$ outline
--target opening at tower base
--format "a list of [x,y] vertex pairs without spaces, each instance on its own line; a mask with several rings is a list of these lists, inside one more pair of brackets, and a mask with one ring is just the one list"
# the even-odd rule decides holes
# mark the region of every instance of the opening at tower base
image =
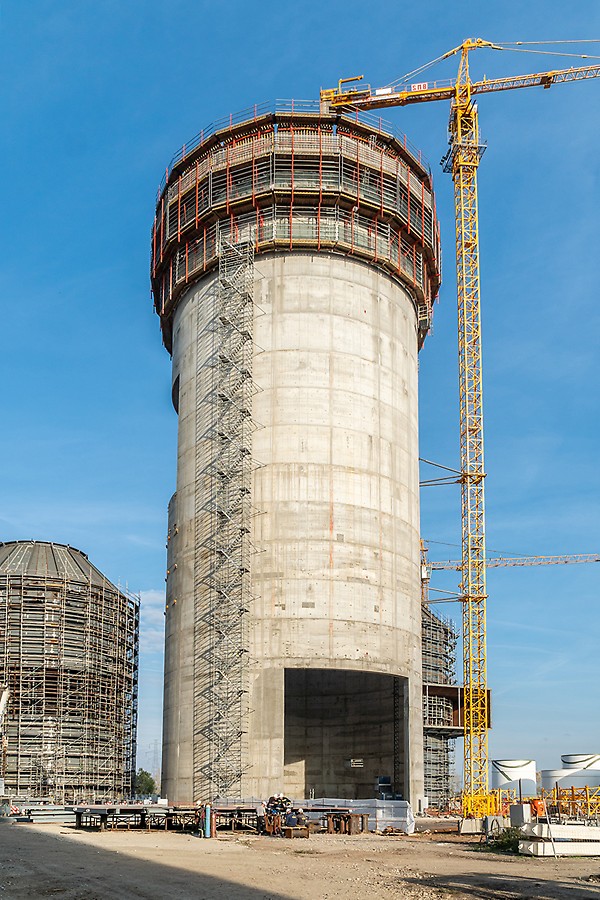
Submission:
[[373,796],[376,783],[403,794],[406,789],[405,778],[404,679],[389,675],[343,670],[287,669],[285,673],[284,778],[287,791],[294,797],[321,797],[366,798]]

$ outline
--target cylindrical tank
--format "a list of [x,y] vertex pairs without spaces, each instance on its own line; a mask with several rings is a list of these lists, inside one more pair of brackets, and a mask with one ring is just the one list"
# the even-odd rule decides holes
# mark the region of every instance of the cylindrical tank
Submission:
[[430,175],[419,156],[377,122],[294,104],[233,119],[202,135],[175,158],[159,194],[153,237],[153,288],[166,346],[173,354],[173,400],[179,416],[177,490],[169,509],[163,768],[163,790],[174,803],[205,800],[215,796],[265,796],[281,789],[289,796],[372,797],[375,784],[388,777],[395,793],[416,801],[423,792],[423,767],[418,472],[418,350],[426,334],[439,281],[439,242]]
[[543,789],[549,791],[555,788],[557,784],[562,788],[567,788],[600,787],[600,769],[584,769],[565,768],[556,770],[541,770],[541,785]]
[[13,798],[51,797],[57,803],[85,802],[131,797],[135,772],[139,600],[124,593],[110,583],[79,549],[60,544],[36,541],[14,541],[0,544],[0,690],[8,688],[8,703],[0,730],[5,741],[2,765],[6,793]]
[[600,769],[600,754],[591,754],[569,754],[560,756],[564,768],[573,769]]
[[503,759],[499,760],[491,760],[492,789],[519,789],[521,796],[536,796],[537,789],[536,761],[523,759]]

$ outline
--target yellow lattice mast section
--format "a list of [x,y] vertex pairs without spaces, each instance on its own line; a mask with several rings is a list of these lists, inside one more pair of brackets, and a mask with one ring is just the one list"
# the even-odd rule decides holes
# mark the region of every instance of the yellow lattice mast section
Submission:
[[463,815],[480,816],[497,812],[497,797],[489,792],[487,732],[489,725],[486,642],[486,552],[485,547],[484,450],[482,383],[477,170],[484,148],[479,135],[477,106],[474,97],[479,94],[537,86],[548,88],[554,84],[571,82],[600,76],[600,65],[592,65],[472,82],[469,73],[469,51],[480,48],[499,50],[515,48],[477,39],[469,39],[440,57],[438,61],[460,54],[458,76],[454,82],[431,82],[376,89],[350,86],[364,76],[340,80],[337,89],[321,90],[321,100],[335,107],[351,106],[359,110],[378,109],[446,99],[451,101],[449,130],[450,148],[443,161],[444,167],[453,177],[455,202],[458,319],[462,536],[463,661],[464,669],[464,774]]
[[454,184],[456,221],[456,259],[458,315],[462,543],[462,594],[464,693],[464,786],[463,815],[481,816],[495,811],[493,798],[489,796],[487,731],[489,724],[486,643],[486,577],[483,408],[482,391],[478,203],[477,192],[477,170],[483,150],[479,135],[477,106],[472,97],[468,56],[471,42],[466,42],[462,50],[450,120],[450,147],[444,163],[446,171],[451,171]]

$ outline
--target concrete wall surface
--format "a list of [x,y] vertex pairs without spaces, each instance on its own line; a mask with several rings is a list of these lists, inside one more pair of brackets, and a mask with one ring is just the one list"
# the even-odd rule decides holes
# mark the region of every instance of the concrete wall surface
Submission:
[[[417,326],[414,305],[404,288],[392,278],[362,262],[332,253],[292,252],[256,257],[253,379],[256,386],[251,414],[256,425],[251,453],[257,463],[252,482],[252,598],[248,615],[248,720],[241,796],[264,796],[279,790],[302,795],[301,787],[340,796],[373,794],[368,784],[378,765],[394,770],[402,782],[395,788],[416,803],[423,792],[418,468]],[[203,688],[194,682],[194,558],[197,453],[196,378],[202,378],[202,355],[207,353],[206,339],[198,340],[207,319],[216,273],[189,288],[176,309],[173,333],[173,382],[178,381],[179,431],[177,494],[170,508],[163,767],[164,790],[172,802],[196,799],[192,781],[194,704]],[[322,727],[324,700],[310,704],[315,680],[298,674],[286,703],[286,670],[340,670],[336,690],[344,713],[336,733]],[[390,683],[374,683],[358,698],[354,672],[396,677],[402,684],[402,725],[394,725]],[[349,774],[348,760],[361,747],[374,766],[368,773]],[[296,754],[310,745],[311,761],[297,759],[286,765],[286,735]],[[365,739],[351,744],[344,721],[364,731]],[[326,760],[326,777],[319,783],[314,760]]]

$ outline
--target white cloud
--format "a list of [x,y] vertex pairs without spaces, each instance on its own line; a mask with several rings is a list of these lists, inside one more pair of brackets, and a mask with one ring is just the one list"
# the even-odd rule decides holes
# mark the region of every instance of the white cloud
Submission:
[[145,654],[162,653],[164,646],[164,619],[165,597],[164,590],[152,589],[140,592],[140,653]]

